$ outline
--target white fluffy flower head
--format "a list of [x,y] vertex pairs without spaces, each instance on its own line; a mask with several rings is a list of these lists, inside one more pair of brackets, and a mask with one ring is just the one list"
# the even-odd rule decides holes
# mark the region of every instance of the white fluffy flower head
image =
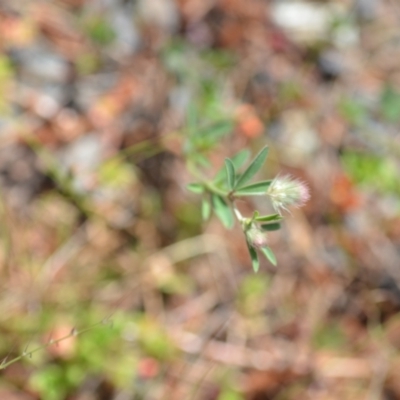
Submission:
[[293,178],[289,175],[283,176],[277,176],[273,181],[269,187],[266,194],[270,196],[270,198],[275,209],[279,214],[284,208],[286,211],[288,206],[301,207],[308,201],[310,197],[309,189],[305,183],[297,179]]

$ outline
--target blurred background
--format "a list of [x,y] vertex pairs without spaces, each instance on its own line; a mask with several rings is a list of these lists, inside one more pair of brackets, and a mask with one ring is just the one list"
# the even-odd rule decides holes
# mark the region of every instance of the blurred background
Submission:
[[[6,400],[333,400],[400,400],[400,133],[400,3],[396,0],[269,1],[265,0],[5,0],[0,2],[0,311],[0,398]],[[240,227],[227,232],[215,218],[202,223],[200,198],[185,189],[192,179],[186,163],[200,162],[211,176],[224,164],[224,159],[247,147],[254,154],[266,144],[270,147],[269,158],[260,175],[264,180],[286,172],[309,183],[312,198],[305,207],[287,214],[282,229],[269,235],[270,246],[278,257],[277,269],[263,259],[259,274],[254,274]],[[270,207],[266,198],[254,203],[243,199],[242,207],[249,209]]]

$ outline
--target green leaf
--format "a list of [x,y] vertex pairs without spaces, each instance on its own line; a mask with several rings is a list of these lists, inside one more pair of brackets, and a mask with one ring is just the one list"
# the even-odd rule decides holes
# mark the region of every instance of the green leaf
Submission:
[[[248,149],[244,149],[232,157],[231,160],[235,168],[235,170],[237,170],[242,167],[242,165],[246,162],[250,155],[250,151]],[[226,176],[226,168],[224,167],[219,170],[214,179],[215,184],[224,180]]]
[[121,187],[126,186],[135,179],[135,174],[132,166],[126,163],[118,157],[113,157],[104,162],[100,167],[98,171],[98,180],[103,184],[107,186],[114,187]]
[[366,119],[368,115],[367,110],[365,106],[359,102],[353,99],[345,98],[339,104],[339,111],[346,120],[352,124],[356,126],[362,126]]
[[194,165],[200,168],[202,167],[209,168],[211,165],[209,159],[204,156],[203,154],[199,153],[197,149],[193,147],[193,143],[192,143],[188,141],[185,143],[185,147],[184,152],[188,159],[190,159],[193,164]]
[[202,202],[202,206],[201,210],[202,216],[203,221],[207,221],[209,219],[211,212],[211,205],[209,200],[207,199],[209,198],[203,198]]
[[263,230],[268,231],[275,231],[280,229],[281,228],[281,224],[278,222],[276,223],[266,224],[262,224],[261,227]]
[[232,126],[233,126],[231,121],[219,121],[211,125],[202,127],[197,129],[190,139],[190,144],[194,151],[201,152],[206,152],[212,149],[219,140],[225,135],[229,134],[232,130]]
[[199,194],[204,192],[204,186],[202,184],[196,183],[189,183],[186,187],[188,190],[194,193]]
[[271,185],[272,181],[273,180],[265,180],[267,181],[262,181],[252,184],[244,186],[234,192],[235,195],[240,196],[262,195],[266,194],[267,188]]
[[221,221],[225,227],[229,229],[233,227],[234,221],[233,215],[231,210],[229,206],[227,205],[225,201],[221,196],[214,194],[212,194],[212,206],[214,210],[215,213]]
[[378,154],[374,155],[370,153],[364,153],[357,151],[345,151],[341,156],[341,160],[344,166],[345,170],[350,176],[355,183],[362,185],[366,187],[368,186],[372,187],[382,194],[393,194],[399,197],[400,193],[400,186],[398,180],[398,165],[395,157],[383,157]]
[[187,127],[189,135],[193,135],[195,134],[197,129],[199,116],[198,115],[198,110],[194,103],[190,103],[188,108],[187,115]]
[[107,20],[100,17],[93,17],[87,22],[86,27],[89,37],[95,42],[101,45],[109,45],[115,40],[116,36],[115,30],[113,28],[108,22]]
[[247,168],[240,177],[237,182],[236,185],[237,188],[241,188],[243,186],[257,173],[264,163],[268,154],[268,147],[266,146],[261,150]]
[[256,215],[255,220],[261,222],[278,221],[282,219],[281,215],[277,214],[271,214],[269,215],[261,216],[257,216]]
[[381,96],[380,106],[380,110],[383,116],[390,122],[395,122],[399,121],[400,115],[400,94],[391,87],[387,86],[384,90]]
[[210,126],[206,127],[205,128],[201,130],[202,135],[205,135],[213,139],[213,143],[225,135],[232,131],[233,127],[232,121],[228,120],[223,120],[217,122]]
[[261,250],[267,259],[275,266],[277,266],[277,261],[275,256],[271,249],[268,247],[262,247]]
[[244,149],[233,156],[231,159],[236,169],[240,168],[243,164],[247,161],[251,154],[249,149]]
[[13,77],[14,73],[13,66],[8,57],[4,55],[0,55],[0,82],[1,84],[5,83]]
[[199,153],[195,154],[197,155],[191,155],[192,159],[201,166],[206,167],[210,167],[210,163],[208,158]]
[[227,179],[228,187],[231,191],[234,188],[235,184],[235,168],[233,163],[228,157],[226,160],[225,158],[225,163]]
[[228,389],[224,389],[224,391],[220,393],[217,399],[218,400],[243,400],[244,398],[242,395],[236,392],[229,388]]
[[259,261],[257,253],[254,247],[252,247],[247,241],[247,244],[248,248],[252,263],[253,270],[257,273],[259,269]]

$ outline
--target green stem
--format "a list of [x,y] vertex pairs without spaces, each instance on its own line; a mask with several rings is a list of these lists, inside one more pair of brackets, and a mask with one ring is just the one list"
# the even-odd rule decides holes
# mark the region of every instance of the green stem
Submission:
[[231,207],[237,220],[243,227],[243,224],[246,219],[240,212],[237,208],[235,204],[235,200],[232,192],[228,192],[221,189],[217,187],[214,183],[207,180],[197,169],[193,163],[188,163],[187,168],[190,173],[204,185],[205,189],[212,193],[220,196],[227,200]]
[[245,219],[240,212],[236,207],[234,203],[235,202],[231,202],[232,207],[235,215],[237,219],[241,224]]
[[228,197],[228,193],[217,187],[213,184],[211,182],[203,181],[204,187],[210,192],[226,198]]
[[47,343],[29,351],[25,351],[20,355],[8,361],[7,362],[5,358],[0,365],[0,370],[3,370],[12,364],[18,361],[27,356],[30,357],[35,353],[48,347],[52,345],[56,345],[61,342],[71,337],[80,335],[95,328],[100,325],[104,325],[104,320],[99,322],[79,331],[73,329],[69,334],[65,336],[55,340],[51,340]]
[[228,197],[229,193],[219,188],[205,178],[197,169],[193,164],[194,163],[189,163],[188,162],[187,167],[191,174],[203,184],[206,189],[210,192],[226,198]]

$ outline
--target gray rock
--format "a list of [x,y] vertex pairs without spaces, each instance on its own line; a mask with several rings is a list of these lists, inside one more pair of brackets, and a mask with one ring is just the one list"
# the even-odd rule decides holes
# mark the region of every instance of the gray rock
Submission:
[[79,80],[76,85],[77,90],[77,94],[76,101],[78,105],[84,109],[86,109],[100,96],[104,93],[112,88],[116,83],[118,79],[118,73],[101,73],[99,74],[93,75],[85,77]]
[[333,80],[339,77],[343,73],[344,69],[344,63],[343,58],[339,52],[332,50],[326,50],[320,55],[318,61],[318,65],[320,72],[322,76],[325,80]]
[[116,39],[112,47],[112,53],[116,58],[127,56],[137,51],[140,45],[140,36],[136,28],[133,16],[133,10],[130,8],[124,9],[120,8],[115,10],[110,16],[111,25],[116,35]]
[[23,78],[28,79],[33,82],[36,80],[50,82],[64,82],[68,79],[69,67],[67,61],[59,55],[47,49],[46,46],[40,44],[29,47],[11,51],[11,58],[19,67],[19,71]]
[[174,1],[170,0],[137,0],[137,11],[139,16],[145,21],[151,24],[157,25],[161,28],[171,32],[175,31],[178,27],[179,21],[179,15],[177,7]]
[[380,1],[381,0],[355,0],[354,7],[355,12],[356,14],[361,20],[368,21],[372,20],[377,16],[378,8]]
[[319,40],[326,36],[329,30],[332,16],[331,4],[323,4],[304,1],[274,1],[271,6],[271,14],[272,20],[296,41],[311,41]]
[[92,175],[100,163],[102,158],[102,145],[100,140],[100,136],[94,133],[92,133],[81,137],[75,141],[63,150],[59,157],[62,167],[67,174],[69,171],[73,171],[73,175],[74,179],[73,184],[75,189],[80,192],[84,192],[86,191]]
[[174,88],[170,91],[169,98],[172,108],[176,110],[179,114],[183,116],[185,113],[192,97],[192,93],[190,91],[188,87],[183,86],[181,87],[176,87]]
[[44,175],[39,171],[36,154],[29,148],[20,144],[11,144],[0,149],[0,185],[6,198],[10,203],[11,206],[17,209],[24,209],[30,201],[40,190],[40,188],[45,179]]

